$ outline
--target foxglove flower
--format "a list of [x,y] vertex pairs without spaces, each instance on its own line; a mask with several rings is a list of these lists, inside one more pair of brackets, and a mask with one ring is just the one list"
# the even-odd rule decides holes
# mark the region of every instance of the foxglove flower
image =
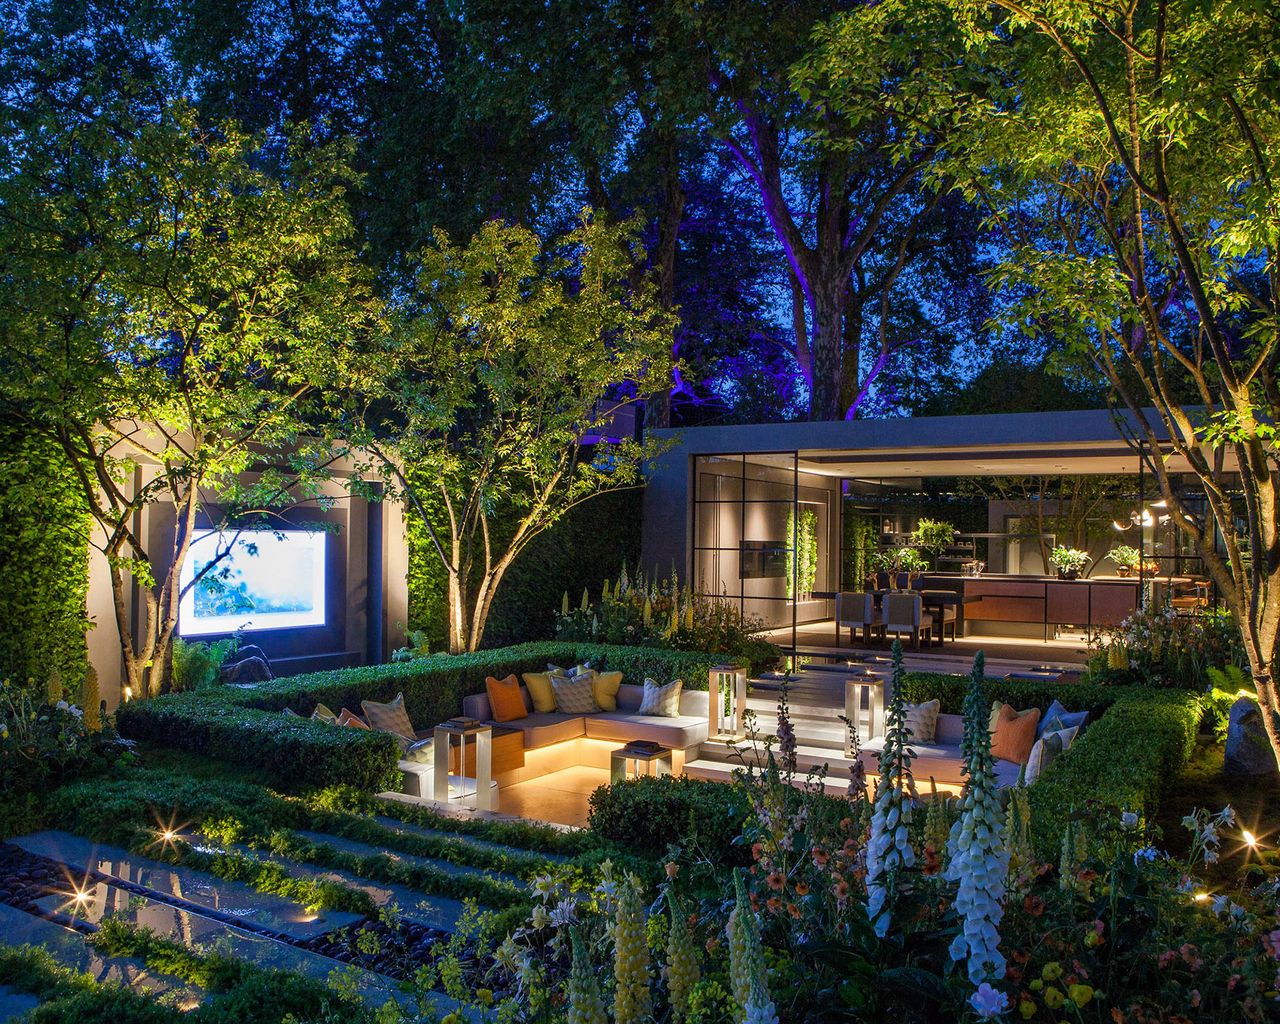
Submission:
[[866,861],[867,911],[875,933],[882,938],[888,933],[897,892],[900,871],[913,867],[916,859],[909,841],[908,829],[913,815],[909,794],[913,784],[910,768],[912,753],[907,745],[909,738],[903,694],[902,646],[896,639],[893,648],[892,692],[886,713],[885,740],[880,755],[880,778],[876,789]]
[[1004,977],[1006,961],[997,948],[1010,858],[1002,835],[1003,817],[997,795],[990,747],[989,712],[983,697],[984,659],[981,651],[975,657],[964,708],[965,714],[963,750],[967,780],[961,800],[961,813],[950,832],[945,878],[958,884],[955,906],[962,920],[962,931],[951,944],[950,955],[954,961],[966,960],[969,979],[975,986]]

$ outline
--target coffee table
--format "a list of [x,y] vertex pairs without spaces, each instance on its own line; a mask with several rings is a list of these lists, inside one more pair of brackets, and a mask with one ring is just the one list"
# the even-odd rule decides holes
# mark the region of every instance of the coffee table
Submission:
[[653,750],[638,750],[627,746],[612,751],[610,761],[611,767],[610,778],[611,784],[624,781],[628,778],[630,762],[634,762],[635,777],[641,777],[641,765],[651,766],[647,773],[658,777],[671,775],[673,771],[673,758],[671,748],[659,747]]

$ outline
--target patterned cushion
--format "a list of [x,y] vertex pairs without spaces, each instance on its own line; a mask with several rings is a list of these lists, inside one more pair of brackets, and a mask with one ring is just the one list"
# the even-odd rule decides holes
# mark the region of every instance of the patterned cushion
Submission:
[[344,708],[339,715],[336,724],[342,726],[350,726],[367,730],[370,728],[369,724],[359,716]]
[[667,717],[678,717],[680,699],[683,683],[678,679],[668,684],[661,686],[651,679],[646,678],[640,706],[637,713],[642,716]]
[[556,675],[551,676],[551,684],[554,691],[557,709],[561,714],[578,715],[592,714],[599,711],[593,692],[593,674],[573,678]]
[[323,722],[327,724],[338,724],[338,715],[322,703],[317,704],[310,717],[314,720]]
[[362,701],[361,705],[365,718],[372,729],[387,732],[401,736],[411,741],[416,740],[416,735],[404,705],[403,694],[399,692],[393,701],[385,703]]
[[1066,729],[1047,732],[1034,743],[1025,768],[1025,784],[1029,785],[1037,779],[1048,765],[1070,746],[1078,731],[1078,725]]
[[905,720],[910,739],[922,744],[930,744],[935,741],[938,716],[940,712],[940,699],[934,699],[920,704],[906,703],[905,708]]
[[1087,718],[1088,712],[1073,713],[1068,711],[1056,698],[1043,715],[1038,731],[1038,736],[1042,737],[1051,732],[1081,727]]
[[500,723],[518,720],[527,716],[528,712],[518,679],[514,674],[510,674],[506,678],[499,680],[491,676],[487,677],[485,684],[493,721]]
[[623,678],[623,673],[619,671],[595,673],[592,682],[594,698],[600,709],[606,711],[616,711],[618,707],[617,697]]
[[535,712],[545,714],[554,712],[556,707],[555,698],[549,673],[524,673],[523,677]]

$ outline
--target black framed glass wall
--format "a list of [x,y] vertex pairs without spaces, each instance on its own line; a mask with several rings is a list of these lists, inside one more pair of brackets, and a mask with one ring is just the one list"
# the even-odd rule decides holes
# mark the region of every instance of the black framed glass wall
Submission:
[[823,595],[833,588],[834,570],[828,553],[838,549],[837,482],[800,473],[796,452],[715,455],[697,457],[694,464],[692,578],[697,593],[734,602],[744,616],[759,620],[767,630],[794,628],[797,623],[830,617],[832,598]]

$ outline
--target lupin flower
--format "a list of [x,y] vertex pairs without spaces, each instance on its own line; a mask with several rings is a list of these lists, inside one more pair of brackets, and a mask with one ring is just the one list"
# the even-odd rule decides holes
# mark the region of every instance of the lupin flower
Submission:
[[581,936],[576,928],[570,931],[572,954],[572,965],[567,981],[568,1024],[607,1024],[605,1006],[591,961]]
[[629,875],[621,886],[614,926],[615,963],[614,968],[615,975],[614,1024],[637,1024],[650,1014],[650,973],[645,921],[638,879]]
[[670,918],[670,927],[667,945],[667,988],[673,1019],[678,1024],[687,1016],[690,993],[699,980],[700,973],[698,953],[689,923],[689,919],[678,899],[669,890],[667,899]]
[[907,835],[913,812],[909,795],[913,783],[910,770],[911,752],[907,745],[909,738],[906,722],[901,643],[895,639],[893,651],[892,692],[886,713],[885,742],[880,754],[880,777],[873,806],[870,835],[867,847],[866,880],[868,895],[867,912],[876,934],[882,938],[887,935],[896,898],[899,872],[913,867],[916,859]]
[[979,651],[974,661],[964,707],[965,715],[963,748],[966,783],[961,800],[961,813],[950,832],[945,878],[958,884],[955,906],[963,922],[961,932],[951,944],[950,955],[954,961],[967,960],[968,977],[975,986],[1004,977],[1006,963],[997,946],[1010,856],[1002,838],[1003,819],[996,790],[990,746],[989,711],[983,698],[984,657]]
[[751,1001],[754,982],[766,984],[765,992],[767,997],[766,970],[757,919],[749,903],[741,873],[734,871],[735,893],[735,906],[730,915],[727,929],[730,955],[729,971],[732,994],[737,1005],[745,1011]]

